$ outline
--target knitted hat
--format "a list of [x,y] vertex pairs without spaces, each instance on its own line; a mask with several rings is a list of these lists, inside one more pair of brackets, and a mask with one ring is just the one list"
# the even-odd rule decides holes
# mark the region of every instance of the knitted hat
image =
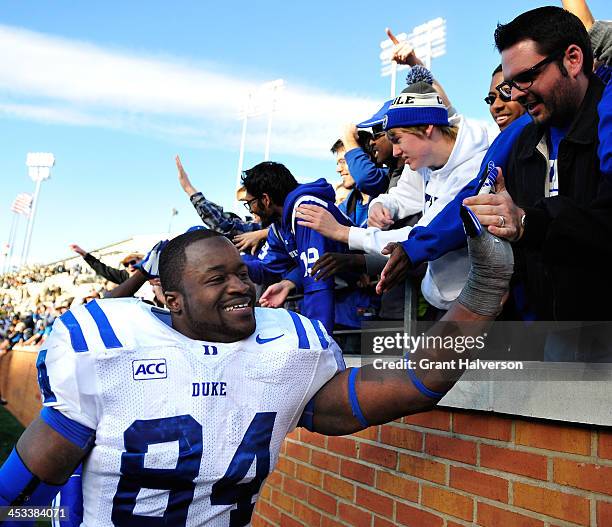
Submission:
[[393,100],[383,121],[383,129],[386,131],[393,128],[426,125],[449,126],[448,117],[448,111],[441,98],[434,88],[426,82],[420,81],[406,87],[398,97]]
[[406,78],[406,84],[409,86],[418,82],[421,81],[427,82],[428,84],[433,85],[434,79],[432,73],[428,69],[421,65],[414,65],[410,70]]

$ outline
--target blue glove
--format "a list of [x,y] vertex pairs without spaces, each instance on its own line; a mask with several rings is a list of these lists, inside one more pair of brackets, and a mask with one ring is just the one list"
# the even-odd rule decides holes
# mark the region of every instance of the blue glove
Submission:
[[135,266],[138,269],[149,279],[158,278],[159,276],[159,260],[163,249],[168,244],[168,240],[161,240],[150,250],[142,261]]

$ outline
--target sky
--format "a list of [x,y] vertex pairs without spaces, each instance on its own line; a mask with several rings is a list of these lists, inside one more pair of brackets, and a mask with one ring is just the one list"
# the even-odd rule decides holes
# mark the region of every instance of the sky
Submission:
[[[223,2],[208,0],[59,1],[7,0],[0,3],[0,172],[0,244],[7,243],[14,215],[9,208],[19,192],[35,192],[25,164],[27,152],[52,152],[56,159],[50,178],[41,184],[31,243],[29,262],[48,263],[71,255],[70,242],[90,250],[138,235],[181,231],[201,221],[177,182],[174,155],[179,154],[194,186],[208,198],[231,210],[234,206],[242,125],[240,114],[250,92],[267,81],[285,80],[272,120],[271,159],[285,164],[301,182],[323,177],[336,181],[334,158],[328,150],[347,122],[358,122],[370,116],[390,95],[390,78],[380,76],[380,42],[386,39],[385,28],[408,33],[416,26],[440,16],[446,20],[446,55],[433,60],[432,69],[456,108],[465,116],[491,122],[485,102],[492,69],[500,62],[491,37],[497,22],[506,23],[522,12],[545,4],[523,0],[510,2],[454,1],[388,3],[356,0],[331,2],[241,1]],[[268,119],[265,114],[248,119],[244,169],[263,160]],[[605,0],[592,0],[588,3],[595,18],[611,18]],[[15,254],[20,255],[27,219],[19,217]],[[398,72],[397,91],[402,89],[406,72]]]

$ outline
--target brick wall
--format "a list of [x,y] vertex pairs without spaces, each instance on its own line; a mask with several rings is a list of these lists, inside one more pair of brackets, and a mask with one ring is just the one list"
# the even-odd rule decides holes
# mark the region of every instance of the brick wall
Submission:
[[7,409],[20,421],[23,426],[27,426],[39,413],[42,406],[40,393],[38,388],[36,363],[38,348],[34,347],[16,347],[0,359],[0,392],[4,398],[8,400]]
[[[253,521],[253,526],[293,526],[322,527],[347,526],[390,527],[396,525],[415,527],[453,527],[478,525],[484,527],[565,527],[574,526],[612,527],[612,431],[594,427],[581,427],[549,422],[506,418],[478,412],[431,411],[345,437],[326,437],[299,429],[286,439],[277,468],[263,488]],[[41,406],[37,385],[34,350],[14,350],[0,361],[0,389],[9,402],[8,408],[25,426],[37,415]]]
[[484,527],[525,527],[612,526],[612,431],[550,422],[507,418],[483,413],[436,410],[345,437],[326,437],[299,429],[285,440],[278,466],[263,488],[253,521],[253,526],[299,526],[318,527],[347,526],[390,527],[396,525],[415,527],[453,527],[478,525]]

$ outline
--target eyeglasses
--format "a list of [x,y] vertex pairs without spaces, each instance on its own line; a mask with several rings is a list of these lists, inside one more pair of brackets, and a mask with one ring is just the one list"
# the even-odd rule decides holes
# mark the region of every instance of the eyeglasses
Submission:
[[513,87],[523,92],[527,90],[531,87],[538,76],[542,68],[548,64],[551,63],[564,55],[565,51],[559,51],[547,57],[530,68],[520,73],[510,80],[502,82],[502,83],[496,86],[496,88],[502,96],[511,99],[511,91]]
[[[485,103],[490,106],[494,104],[495,100],[497,99],[497,95],[495,94],[491,94],[484,98]],[[512,99],[506,97],[500,93],[499,97],[502,102],[508,102]]]
[[127,262],[124,262],[123,265],[125,267],[134,266],[139,263],[139,260],[133,259]]
[[372,138],[374,142],[375,141],[379,139],[384,136],[386,136],[386,132],[382,131],[383,132],[374,133]]
[[253,199],[248,200],[243,203],[244,207],[250,212],[253,212],[251,207],[251,203],[255,201],[259,200],[259,198],[251,198]]

